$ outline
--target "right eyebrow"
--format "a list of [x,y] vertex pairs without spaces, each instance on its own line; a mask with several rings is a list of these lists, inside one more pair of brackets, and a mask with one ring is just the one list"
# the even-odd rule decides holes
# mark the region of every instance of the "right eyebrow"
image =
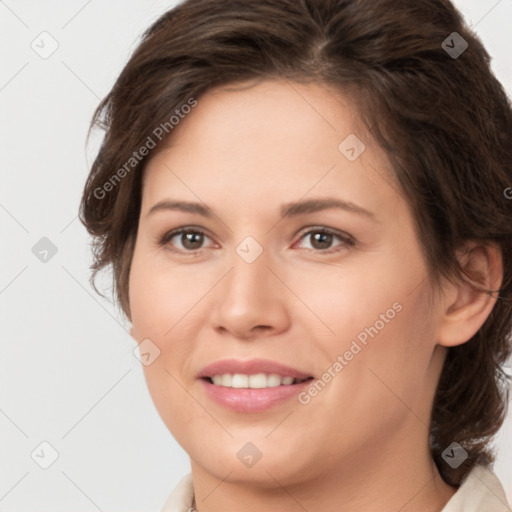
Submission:
[[193,202],[181,201],[164,200],[159,202],[152,206],[147,215],[148,216],[153,213],[158,211],[167,210],[182,211],[188,213],[193,213],[198,214],[205,217],[211,218],[213,215],[210,209],[198,203]]

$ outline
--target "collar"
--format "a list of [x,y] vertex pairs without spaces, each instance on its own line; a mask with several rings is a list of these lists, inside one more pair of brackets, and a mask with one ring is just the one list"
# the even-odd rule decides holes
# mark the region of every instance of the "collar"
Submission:
[[[481,465],[476,465],[466,477],[456,492],[445,506],[441,512],[512,512],[500,481],[491,469]],[[182,478],[167,500],[161,512],[195,512],[192,506],[194,499],[194,493],[192,476],[190,472]]]

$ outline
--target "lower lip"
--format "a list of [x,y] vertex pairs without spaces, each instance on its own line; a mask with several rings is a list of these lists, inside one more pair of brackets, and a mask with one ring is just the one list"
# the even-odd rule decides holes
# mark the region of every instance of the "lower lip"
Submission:
[[261,412],[281,404],[299,393],[310,384],[311,379],[292,385],[282,385],[274,387],[257,389],[247,388],[235,388],[215,385],[204,379],[199,379],[209,397],[217,403],[229,409],[240,412]]

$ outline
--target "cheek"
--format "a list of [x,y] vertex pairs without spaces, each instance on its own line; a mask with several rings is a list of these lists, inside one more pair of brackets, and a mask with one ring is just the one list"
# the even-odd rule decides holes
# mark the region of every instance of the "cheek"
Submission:
[[389,429],[394,428],[411,413],[409,407],[420,416],[424,415],[432,381],[430,366],[435,336],[426,286],[420,286],[411,295],[396,289],[392,294],[369,301],[353,315],[351,327],[346,336],[342,336],[338,347],[332,347],[330,359],[335,360],[341,354],[344,367],[332,391],[331,401],[341,403],[352,404],[352,418],[356,424],[367,423],[367,435],[371,435],[375,425],[387,425]]
[[160,339],[169,339],[172,335],[172,331],[197,301],[202,288],[199,284],[194,283],[194,278],[190,272],[186,274],[176,265],[171,265],[163,258],[152,258],[149,252],[136,246],[132,262],[130,273],[129,294],[133,328],[138,339],[145,337]]
[[[175,267],[172,272],[163,268],[158,268],[143,254],[135,249],[130,274],[130,305],[134,337],[138,343],[145,339],[151,339],[161,352],[151,365],[142,365],[148,390],[158,413],[167,426],[179,440],[187,438],[186,427],[192,422],[199,411],[195,410],[181,375],[180,370],[187,367],[187,357],[193,343],[174,342],[184,337],[180,331],[188,317],[187,312],[195,302],[190,284],[190,279],[186,280]],[[178,409],[180,414],[175,414]]]
[[334,402],[343,402],[349,397],[357,398],[361,407],[379,410],[380,404],[397,400],[393,392],[405,400],[416,401],[421,390],[419,383],[428,381],[427,376],[431,355],[435,345],[435,311],[431,309],[430,294],[426,268],[419,252],[411,251],[406,265],[398,252],[385,256],[378,254],[361,260],[348,270],[344,269],[334,273],[332,267],[316,274],[314,279],[303,279],[295,290],[300,297],[307,297],[307,305],[317,318],[311,316],[311,324],[320,325],[322,337],[318,336],[315,350],[321,357],[320,372],[330,372],[337,375],[328,386]]
[[133,330],[133,336],[138,343],[145,339],[149,339],[158,347],[160,354],[153,364],[143,367],[148,389],[159,412],[164,417],[172,417],[172,409],[177,407],[186,411],[191,399],[184,390],[183,386],[188,387],[188,382],[183,381],[183,374],[190,375],[190,355],[194,350],[197,331],[205,323],[194,317],[202,313],[199,302],[211,286],[206,284],[202,277],[191,272],[184,273],[178,265],[172,265],[164,258],[153,259],[149,250],[136,247],[131,265],[129,289],[130,306]]
[[371,254],[355,258],[338,269],[330,264],[320,267],[309,273],[293,274],[293,269],[284,279],[294,283],[294,292],[307,306],[310,313],[300,306],[295,312],[303,314],[300,318],[307,318],[310,325],[317,324],[324,335],[322,343],[330,347],[330,352],[339,353],[349,349],[352,341],[358,339],[362,345],[372,339],[385,338],[387,333],[396,329],[397,325],[407,324],[409,318],[424,315],[425,311],[422,305],[423,299],[416,300],[417,294],[411,293],[422,281],[426,272],[421,265],[404,265],[396,254]]

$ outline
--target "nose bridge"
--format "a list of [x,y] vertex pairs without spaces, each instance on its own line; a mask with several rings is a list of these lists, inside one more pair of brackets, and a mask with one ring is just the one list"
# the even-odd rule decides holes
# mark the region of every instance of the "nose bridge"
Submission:
[[253,327],[260,326],[271,327],[281,329],[287,317],[283,303],[284,297],[279,289],[281,285],[270,269],[275,266],[272,262],[272,255],[253,237],[248,236],[239,243],[229,260],[230,269],[224,279],[216,297],[213,318],[217,328],[221,327],[241,337],[245,337]]
[[235,248],[235,250],[230,261],[231,270],[227,277],[229,284],[227,285],[228,291],[233,293],[235,300],[244,301],[251,301],[258,300],[259,295],[264,295],[268,301],[271,293],[268,285],[272,275],[268,267],[272,266],[270,252],[263,247],[253,236],[246,236]]

